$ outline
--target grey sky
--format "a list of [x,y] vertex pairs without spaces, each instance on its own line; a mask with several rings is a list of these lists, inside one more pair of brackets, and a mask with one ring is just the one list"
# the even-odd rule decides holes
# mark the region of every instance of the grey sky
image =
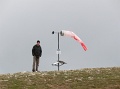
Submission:
[[31,51],[34,44],[36,44],[36,40],[40,40],[43,51],[43,55],[41,59],[39,69],[42,71],[46,71],[57,70],[57,67],[53,67],[51,64],[57,61],[56,48],[57,50],[57,35],[52,35],[51,32],[53,31],[70,30],[77,34],[85,43],[89,50],[85,52],[82,48],[81,45],[72,39],[67,37],[60,37],[60,47],[62,54],[60,55],[60,59],[68,63],[68,64],[61,67],[60,66],[60,70],[78,69],[82,68],[103,67],[107,67],[120,66],[120,38],[120,0],[0,0],[0,73],[12,73],[22,71],[31,71],[32,65],[32,58]]

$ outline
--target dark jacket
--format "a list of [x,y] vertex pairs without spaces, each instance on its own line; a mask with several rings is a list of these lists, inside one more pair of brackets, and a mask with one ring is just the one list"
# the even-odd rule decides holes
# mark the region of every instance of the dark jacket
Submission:
[[32,55],[37,57],[41,57],[42,53],[42,49],[40,45],[38,45],[40,46],[34,45],[32,49]]

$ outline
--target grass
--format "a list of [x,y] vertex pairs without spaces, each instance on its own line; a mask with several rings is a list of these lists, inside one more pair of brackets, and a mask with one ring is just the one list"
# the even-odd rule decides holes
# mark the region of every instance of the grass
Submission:
[[0,75],[0,89],[120,89],[120,67],[114,67],[110,68],[92,68],[77,70],[59,71],[41,72],[34,73],[30,72],[23,72],[12,74],[6,74]]

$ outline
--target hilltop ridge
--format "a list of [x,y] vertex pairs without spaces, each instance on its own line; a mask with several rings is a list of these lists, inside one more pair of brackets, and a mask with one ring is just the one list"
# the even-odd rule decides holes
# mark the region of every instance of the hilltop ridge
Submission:
[[0,89],[120,89],[120,67],[110,67],[108,68],[88,68],[77,70],[66,70],[60,71],[38,72],[32,73],[34,72],[22,72],[11,74],[1,74],[0,77]]

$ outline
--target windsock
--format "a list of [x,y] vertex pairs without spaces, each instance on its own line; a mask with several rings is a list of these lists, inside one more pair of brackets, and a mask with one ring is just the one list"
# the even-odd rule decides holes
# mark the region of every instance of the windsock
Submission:
[[70,31],[62,30],[61,32],[60,30],[60,35],[63,36],[68,36],[72,38],[81,44],[81,45],[85,51],[88,49],[84,43],[74,32]]

